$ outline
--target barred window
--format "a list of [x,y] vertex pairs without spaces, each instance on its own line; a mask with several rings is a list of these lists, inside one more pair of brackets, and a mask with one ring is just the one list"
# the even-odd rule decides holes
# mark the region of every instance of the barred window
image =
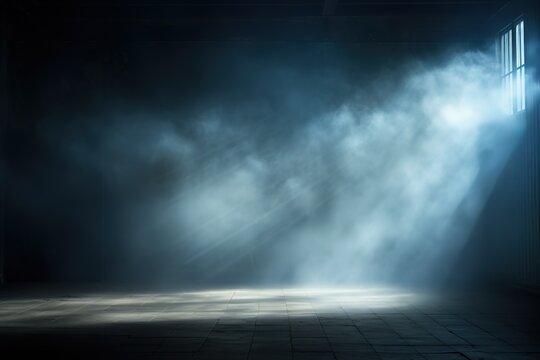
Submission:
[[500,40],[500,56],[502,84],[505,95],[506,107],[509,113],[513,113],[525,110],[525,62],[524,39],[524,21],[521,20],[511,26],[505,31],[501,33]]

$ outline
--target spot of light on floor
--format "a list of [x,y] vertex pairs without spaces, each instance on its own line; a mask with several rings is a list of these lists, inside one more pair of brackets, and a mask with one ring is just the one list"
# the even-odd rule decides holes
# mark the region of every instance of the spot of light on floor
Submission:
[[193,321],[217,321],[221,319],[242,319],[316,316],[321,313],[341,313],[346,314],[379,311],[387,312],[416,306],[428,299],[426,294],[398,288],[316,288],[306,289],[235,289],[182,292],[113,293],[91,294],[65,297],[42,297],[34,299],[6,299],[0,303],[0,327],[33,327],[56,328],[114,324],[174,322]]

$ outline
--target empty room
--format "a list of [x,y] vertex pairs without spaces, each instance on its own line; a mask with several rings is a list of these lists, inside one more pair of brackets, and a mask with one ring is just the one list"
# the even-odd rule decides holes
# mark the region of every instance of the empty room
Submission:
[[0,359],[54,359],[347,360],[540,360],[540,129],[539,123],[540,5],[537,1],[425,0],[54,0],[5,0],[0,6]]

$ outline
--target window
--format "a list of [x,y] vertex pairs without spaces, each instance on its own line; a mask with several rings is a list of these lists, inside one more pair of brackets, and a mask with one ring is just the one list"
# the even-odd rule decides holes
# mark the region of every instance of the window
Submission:
[[500,40],[500,56],[502,83],[506,101],[506,107],[509,113],[513,113],[525,110],[525,63],[524,40],[524,21],[520,20],[501,33]]

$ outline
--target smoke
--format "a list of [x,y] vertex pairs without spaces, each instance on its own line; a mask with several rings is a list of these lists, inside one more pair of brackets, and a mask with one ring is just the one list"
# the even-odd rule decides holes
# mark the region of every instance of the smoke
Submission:
[[[333,284],[393,281],[397,282],[436,280],[447,273],[467,241],[493,185],[522,130],[522,123],[504,113],[497,70],[492,58],[481,52],[465,52],[438,64],[414,63],[399,78],[385,74],[359,85],[336,106],[329,106],[315,113],[306,102],[305,113],[297,111],[295,122],[278,120],[279,112],[263,100],[238,108],[214,106],[190,112],[162,113],[156,111],[110,112],[95,124],[105,124],[72,129],[72,135],[59,139],[54,131],[45,131],[48,142],[66,144],[62,151],[72,161],[99,170],[108,192],[123,200],[117,226],[131,254],[117,260],[119,277],[123,277],[122,268],[140,268],[142,272],[175,281],[196,282],[242,279],[258,283]],[[282,88],[293,103],[296,95]]]

